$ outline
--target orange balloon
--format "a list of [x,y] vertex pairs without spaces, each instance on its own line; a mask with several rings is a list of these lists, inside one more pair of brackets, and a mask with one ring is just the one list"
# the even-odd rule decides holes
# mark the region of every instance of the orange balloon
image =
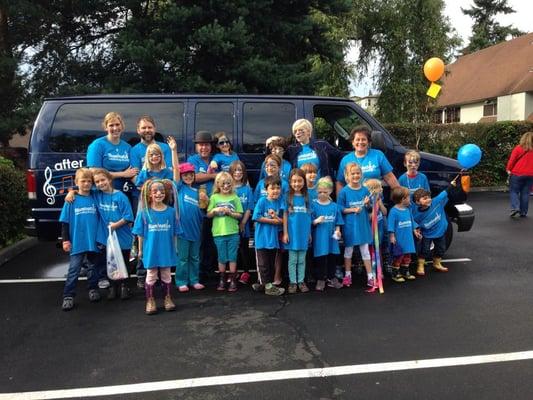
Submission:
[[429,81],[434,82],[441,78],[444,72],[444,67],[445,69],[444,63],[441,59],[437,57],[429,58],[424,65],[424,75]]

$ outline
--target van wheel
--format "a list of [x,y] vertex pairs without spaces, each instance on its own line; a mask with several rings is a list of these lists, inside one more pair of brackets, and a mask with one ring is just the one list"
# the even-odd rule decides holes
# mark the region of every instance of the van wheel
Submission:
[[453,239],[453,224],[448,219],[448,226],[445,234],[446,250],[450,247]]

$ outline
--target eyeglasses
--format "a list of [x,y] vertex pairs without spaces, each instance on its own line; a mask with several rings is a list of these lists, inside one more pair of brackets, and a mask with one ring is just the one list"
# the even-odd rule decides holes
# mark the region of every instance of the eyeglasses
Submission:
[[228,144],[229,146],[230,142],[227,140],[221,140],[223,141],[218,141],[218,145],[224,145]]
[[419,164],[419,160],[407,160],[407,163],[410,164]]

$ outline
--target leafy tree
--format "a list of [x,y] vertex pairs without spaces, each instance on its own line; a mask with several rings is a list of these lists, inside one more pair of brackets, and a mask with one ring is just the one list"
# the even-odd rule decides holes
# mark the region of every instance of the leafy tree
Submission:
[[428,121],[431,114],[431,103],[426,95],[428,83],[423,74],[423,65],[427,59],[437,56],[446,61],[459,43],[459,39],[451,27],[448,19],[443,14],[444,4],[442,0],[362,0],[354,4],[354,28],[352,36],[360,46],[358,65],[358,71],[363,74],[367,74],[369,62],[377,62],[377,71],[374,79],[380,92],[378,103],[377,117],[386,122],[417,122]]
[[470,16],[474,21],[472,29],[472,34],[469,39],[469,45],[462,50],[463,54],[468,54],[496,44],[505,41],[509,36],[516,37],[525,33],[509,25],[502,26],[494,19],[496,15],[501,13],[506,14],[515,13],[514,9],[507,4],[507,0],[474,0],[474,4],[471,8],[467,9],[461,7],[462,12],[466,15]]

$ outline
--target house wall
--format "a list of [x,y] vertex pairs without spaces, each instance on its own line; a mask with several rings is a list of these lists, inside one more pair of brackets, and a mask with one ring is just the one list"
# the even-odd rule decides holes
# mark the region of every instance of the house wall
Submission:
[[477,123],[483,116],[483,105],[485,105],[481,102],[479,103],[475,103],[461,106],[460,115],[460,123]]
[[497,116],[497,121],[516,120],[523,120],[527,117],[526,110],[526,92],[519,93],[503,96],[498,97]]
[[525,94],[525,117],[526,119],[529,115],[533,114],[533,92],[531,92]]

